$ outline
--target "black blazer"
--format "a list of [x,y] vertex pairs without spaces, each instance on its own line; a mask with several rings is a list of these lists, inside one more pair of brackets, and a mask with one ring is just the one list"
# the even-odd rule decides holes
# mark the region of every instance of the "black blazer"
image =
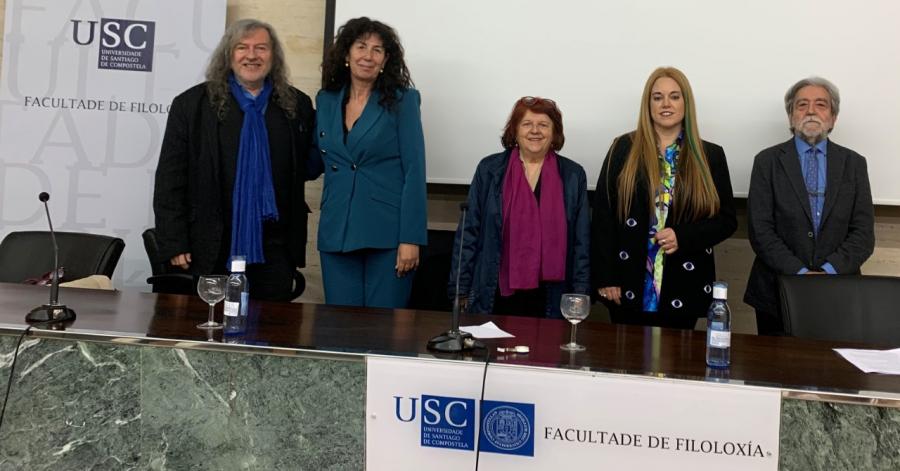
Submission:
[[[622,289],[621,309],[637,312],[643,312],[643,288],[646,275],[646,262],[650,218],[646,187],[642,184],[637,186],[628,217],[622,222],[617,215],[618,196],[617,179],[622,170],[631,147],[631,133],[618,137],[604,163],[595,190],[592,220],[592,273],[594,293],[601,287],[618,286]],[[658,312],[700,317],[705,315],[711,301],[711,286],[715,279],[715,265],[713,247],[733,234],[737,226],[731,183],[724,151],[719,145],[704,141],[703,145],[720,203],[720,211],[716,216],[692,222],[676,224],[671,216],[665,224],[676,232],[679,248],[674,254],[666,256],[663,275],[663,284]]]
[[[215,264],[230,247],[231,200],[243,113],[231,96],[225,117],[220,120],[216,108],[210,103],[205,83],[192,87],[174,99],[170,110],[156,174],[153,203],[160,261],[167,261],[175,255],[188,252],[192,254],[191,271],[196,274],[206,274],[223,270]],[[304,199],[307,153],[311,143],[314,115],[310,98],[293,87],[291,91],[297,103],[295,117],[288,117],[272,96],[266,110],[266,120],[269,133],[271,163],[279,215],[278,230],[283,233],[294,264],[300,267],[305,266],[305,246],[307,238],[307,217],[309,210]]]
[[853,151],[828,140],[825,198],[818,237],[814,235],[809,200],[793,136],[787,142],[765,149],[755,157],[751,176],[748,200],[748,227],[750,243],[756,255],[743,301],[759,310],[778,315],[777,274],[796,274],[800,269],[821,270],[823,263],[830,262],[839,274],[858,274],[861,266],[874,250],[874,211],[865,158]]

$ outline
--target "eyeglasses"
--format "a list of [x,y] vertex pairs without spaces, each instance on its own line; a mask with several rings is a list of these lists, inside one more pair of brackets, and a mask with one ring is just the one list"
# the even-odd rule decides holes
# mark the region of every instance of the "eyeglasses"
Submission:
[[529,107],[537,105],[544,103],[548,104],[555,108],[557,107],[556,102],[551,99],[531,96],[525,96],[518,101]]

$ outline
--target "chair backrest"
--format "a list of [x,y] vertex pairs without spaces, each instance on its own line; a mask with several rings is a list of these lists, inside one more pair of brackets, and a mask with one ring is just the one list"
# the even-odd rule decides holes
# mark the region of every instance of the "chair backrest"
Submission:
[[[111,279],[125,245],[124,241],[120,238],[94,234],[56,231],[56,238],[59,249],[59,264],[65,269],[62,281],[70,281],[94,275],[103,275]],[[22,231],[9,233],[0,244],[0,282],[20,283],[29,278],[37,278],[53,269],[53,247],[49,231]]]
[[883,276],[841,275],[793,275],[779,277],[781,307],[785,330],[791,336],[828,340],[860,342],[890,346],[900,346],[900,278]]
[[182,294],[189,295],[195,293],[195,283],[192,275],[186,270],[173,266],[166,260],[160,259],[155,228],[148,228],[142,234],[142,239],[151,267],[152,276],[147,279],[147,283],[151,285],[152,292],[157,293]]
[[447,287],[453,253],[455,231],[428,230],[428,245],[421,248],[420,257],[420,262],[413,279],[410,298],[408,308],[441,311],[452,311],[452,302],[448,299]]
[[147,228],[142,234],[142,238],[145,250],[151,265],[151,271],[153,275],[160,275],[169,273],[168,269],[169,265],[166,261],[159,259],[158,250],[158,243],[155,231],[155,228]]

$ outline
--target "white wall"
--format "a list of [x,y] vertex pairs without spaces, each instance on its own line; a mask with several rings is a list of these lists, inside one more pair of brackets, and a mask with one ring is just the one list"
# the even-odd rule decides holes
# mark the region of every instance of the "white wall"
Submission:
[[615,136],[633,129],[637,120],[640,95],[647,76],[658,65],[674,65],[686,73],[695,91],[701,136],[726,148],[736,195],[746,196],[753,156],[762,149],[789,138],[782,96],[795,80],[815,74],[831,79],[841,89],[843,101],[833,140],[866,155],[876,203],[900,205],[900,186],[891,182],[900,172],[893,138],[900,127],[900,31],[897,26],[900,3],[888,0],[853,2],[834,0],[759,0],[751,2],[701,0],[612,2],[512,0],[439,0],[420,2],[397,0],[336,0],[336,27],[353,17],[366,15],[396,27],[403,43],[414,81],[423,94],[422,112],[426,135],[428,180],[443,183],[468,183],[480,158],[500,150],[499,135],[515,100],[524,95],[546,96],[557,101],[563,113],[567,142],[561,153],[586,166],[590,187],[594,185],[607,148]]

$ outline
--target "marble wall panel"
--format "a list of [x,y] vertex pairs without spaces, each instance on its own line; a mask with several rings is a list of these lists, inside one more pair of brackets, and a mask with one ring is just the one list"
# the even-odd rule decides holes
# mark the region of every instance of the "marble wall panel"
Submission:
[[[56,470],[69,469],[128,469],[137,465],[140,453],[140,352],[137,348],[91,343],[28,338],[22,343],[12,382],[12,387],[0,438],[0,469]],[[0,335],[0,390],[5,394],[16,337]]]
[[780,470],[900,470],[900,409],[797,400],[785,400],[782,404],[780,442]]
[[141,379],[143,402],[143,463],[150,469],[309,469],[363,469],[364,445],[365,367],[363,363],[161,348],[143,350],[143,375]]
[[[0,469],[154,469],[243,469],[342,470],[364,468],[365,365],[360,361],[330,360],[50,340],[29,338],[22,343],[0,441]],[[16,337],[0,335],[0,393],[5,392]]]

